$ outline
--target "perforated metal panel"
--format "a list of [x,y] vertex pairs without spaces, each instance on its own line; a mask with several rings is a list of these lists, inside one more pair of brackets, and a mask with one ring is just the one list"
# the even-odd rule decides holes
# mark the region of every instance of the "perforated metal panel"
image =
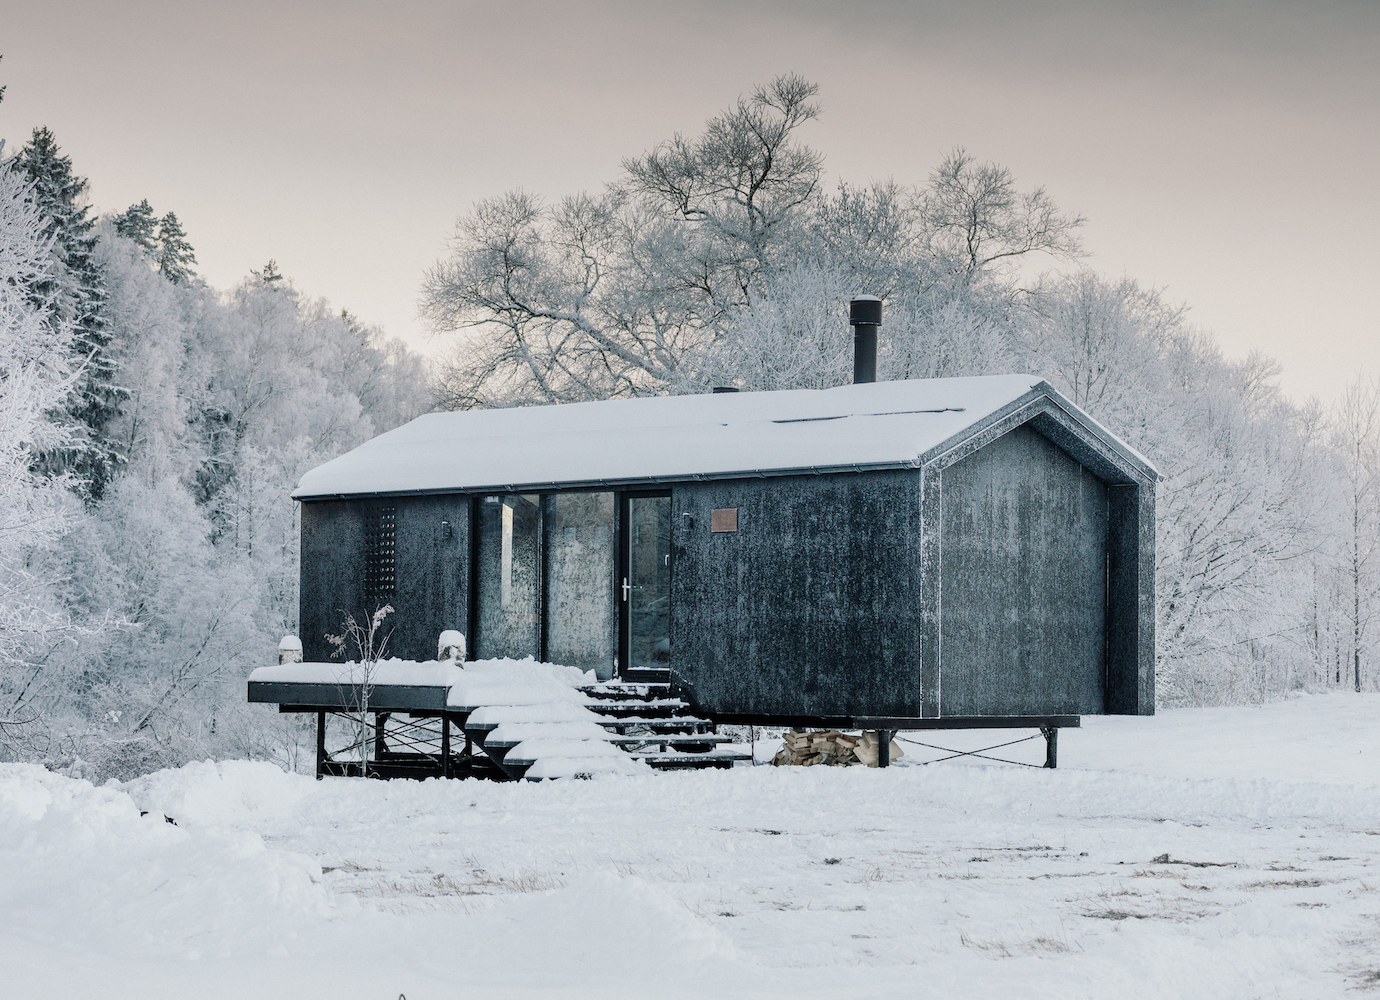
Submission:
[[365,546],[364,592],[367,601],[372,605],[381,604],[392,600],[396,592],[397,574],[396,550],[397,546],[396,531],[397,518],[395,506],[373,506],[367,509],[365,517]]

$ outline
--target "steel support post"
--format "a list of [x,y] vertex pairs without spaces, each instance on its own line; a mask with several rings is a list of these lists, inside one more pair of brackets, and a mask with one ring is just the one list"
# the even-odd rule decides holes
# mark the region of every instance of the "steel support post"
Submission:
[[1057,768],[1058,738],[1058,729],[1054,727],[1042,727],[1041,731],[1046,740],[1047,752],[1044,767],[1051,769]]
[[878,740],[878,767],[886,767],[890,766],[890,745],[893,735],[891,731],[885,730],[880,730],[877,732]]
[[388,749],[385,737],[385,725],[390,713],[383,713],[375,712],[374,733],[374,756],[375,762],[381,760],[383,755]]
[[451,746],[450,723],[448,716],[442,715],[441,722],[441,750],[443,766],[442,771],[444,778],[453,778],[451,758]]
[[316,777],[319,781],[324,775],[324,766],[326,758],[325,744],[326,726],[326,712],[322,710],[317,712],[316,741]]

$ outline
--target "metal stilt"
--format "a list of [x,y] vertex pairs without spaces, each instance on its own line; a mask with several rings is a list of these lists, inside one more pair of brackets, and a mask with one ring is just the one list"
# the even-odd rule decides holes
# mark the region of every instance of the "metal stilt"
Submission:
[[1042,727],[1041,732],[1045,736],[1047,748],[1046,761],[1043,767],[1051,769],[1057,768],[1058,738],[1058,729],[1054,727]]

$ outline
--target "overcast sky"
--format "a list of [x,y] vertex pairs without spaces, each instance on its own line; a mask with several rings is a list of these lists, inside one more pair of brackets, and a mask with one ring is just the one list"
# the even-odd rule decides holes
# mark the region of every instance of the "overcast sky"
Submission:
[[800,0],[577,2],[82,2],[2,0],[0,134],[14,151],[36,125],[47,125],[91,185],[94,206],[113,212],[146,197],[158,212],[177,211],[209,282],[225,288],[273,257],[295,284],[427,348],[414,308],[423,270],[440,255],[457,215],[476,200],[517,187],[555,197],[616,178],[620,162],[678,131],[690,133],[742,93],[784,71],[819,82],[825,115],[803,137],[822,152],[832,180],[922,182],[953,145],[1012,168],[1022,186],[1044,185],[1062,207],[1085,214],[1090,266],[1162,287],[1235,356],[1258,346],[1283,362],[1286,391],[1329,399],[1360,370],[1380,375],[1380,325],[1374,301],[1380,257],[1380,3],[1370,0],[1301,3],[831,2]]

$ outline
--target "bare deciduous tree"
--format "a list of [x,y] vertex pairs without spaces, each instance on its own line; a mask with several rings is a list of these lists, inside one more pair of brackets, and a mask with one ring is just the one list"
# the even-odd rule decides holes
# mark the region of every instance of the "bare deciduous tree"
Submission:
[[1077,257],[1083,252],[1076,230],[1086,222],[1081,215],[1062,213],[1042,186],[1019,193],[1009,169],[989,162],[981,164],[961,147],[950,152],[931,176],[922,209],[932,252],[938,258],[953,261],[966,277],[1038,252],[1064,257]]
[[726,313],[748,305],[761,277],[778,262],[802,209],[816,194],[821,168],[820,155],[795,141],[795,131],[818,115],[815,84],[786,75],[710,121],[698,139],[677,136],[643,156],[625,161],[626,177],[599,195],[577,195],[550,206],[520,191],[482,202],[458,221],[451,256],[428,271],[421,298],[421,316],[435,332],[469,331],[442,374],[442,402],[455,407],[561,401],[664,392],[676,379],[687,356],[710,346],[720,337]]

